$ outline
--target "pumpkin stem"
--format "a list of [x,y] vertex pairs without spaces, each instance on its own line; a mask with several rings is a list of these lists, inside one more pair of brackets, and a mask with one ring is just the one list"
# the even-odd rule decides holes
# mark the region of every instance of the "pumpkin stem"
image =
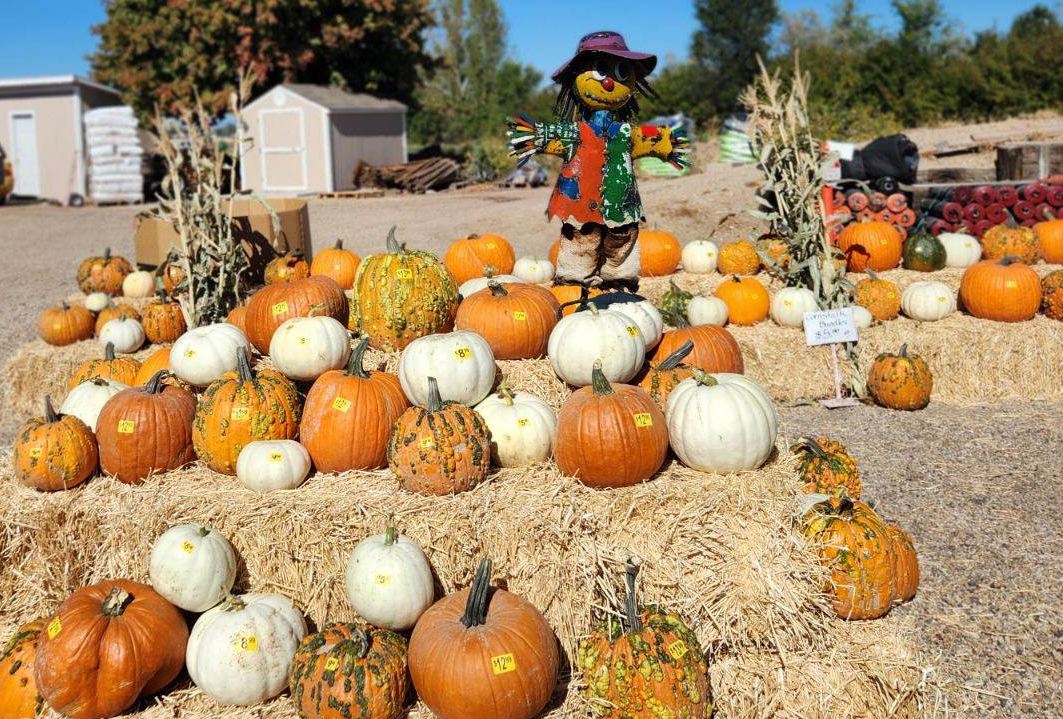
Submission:
[[643,628],[638,610],[636,594],[636,580],[639,568],[632,558],[626,561],[625,572],[626,585],[625,604],[625,617],[624,628],[626,633],[634,633],[641,632]]
[[692,368],[692,374],[694,378],[699,386],[714,386],[718,385],[718,380],[710,374],[698,368]]
[[397,530],[394,521],[394,515],[390,514],[388,517],[385,535],[384,546],[390,546],[394,545],[397,539]]
[[482,271],[483,276],[487,278],[491,278],[497,275],[499,271],[498,267],[491,265],[484,265],[483,272]]
[[1053,213],[1049,207],[1044,207],[1042,214],[1048,221],[1053,221],[1058,219],[1056,215]]
[[578,311],[587,309],[589,305],[593,312],[597,315],[597,308],[591,303],[589,303],[589,293],[590,289],[582,285],[580,298],[559,305],[556,315],[559,320],[563,318],[563,312],[564,308],[575,305]]
[[365,370],[363,364],[364,355],[369,343],[369,336],[367,335],[361,339],[352,352],[346,369],[345,374],[349,376],[355,376],[364,379],[369,379],[370,375]]
[[249,362],[247,350],[242,347],[237,350],[237,367],[239,380],[242,382],[248,382],[253,380],[253,376]]
[[615,393],[609,381],[604,374],[602,367],[602,360],[596,359],[592,371],[592,388],[595,396],[605,396]]
[[499,397],[505,402],[507,406],[512,406],[514,403],[514,398],[515,396],[513,392],[504,379],[499,385],[498,392]]
[[1012,255],[1008,255],[1002,258],[1001,258],[998,264],[1005,267],[1015,263],[1021,262],[1021,258],[1017,256]]
[[198,530],[198,536],[202,537],[206,537],[211,531],[206,527],[200,526]]
[[364,659],[368,653],[370,641],[368,633],[361,627],[352,629],[350,642],[356,647],[354,653],[356,659]]
[[907,345],[905,342],[901,347],[899,351],[899,356],[907,358],[908,354],[907,349]]
[[694,346],[692,340],[687,340],[676,350],[667,356],[657,367],[658,371],[672,370],[679,366],[682,361],[692,352]]
[[70,305],[68,303],[64,298],[60,303],[61,308],[65,311],[70,309]]
[[105,360],[111,361],[115,359],[115,351],[113,342],[107,342],[105,346]]
[[670,314],[670,318],[674,326],[679,329],[690,328],[691,326],[687,316],[680,312],[673,313],[675,314]]
[[865,272],[872,281],[876,281],[879,279],[877,274],[869,268],[865,268]]
[[1006,219],[1005,223],[1009,229],[1015,229],[1019,226],[1015,218],[1010,209],[1005,208],[1004,211],[1006,215]]
[[465,612],[460,622],[467,628],[485,625],[492,565],[490,558],[482,558],[479,564],[472,584],[469,591]]
[[428,389],[428,396],[426,404],[426,408],[431,412],[439,412],[442,408],[442,402],[437,381],[435,377],[427,377]]
[[343,240],[341,239],[337,239],[334,246],[334,249],[341,250],[343,249]]
[[110,594],[102,601],[102,611],[105,616],[112,617],[120,616],[124,611],[127,604],[131,597],[128,592],[118,587],[112,587]]
[[221,611],[226,612],[243,610],[246,606],[246,604],[240,597],[227,593],[225,599],[220,606]]
[[165,377],[170,375],[169,371],[165,369],[161,369],[144,385],[144,391],[150,394],[157,394],[162,391],[163,387],[162,382]]
[[488,281],[488,287],[490,290],[492,295],[496,297],[501,297],[509,295],[508,293],[501,284],[496,281],[492,279]]
[[853,500],[846,494],[840,498],[837,512],[838,516],[842,517],[846,519],[851,519],[853,513],[854,505]]
[[806,448],[818,459],[827,459],[827,454],[826,452],[817,440],[811,437],[805,437],[798,445]]
[[53,423],[59,421],[59,416],[56,412],[53,406],[49,395],[44,396],[44,414],[46,422]]
[[111,256],[111,248],[106,246],[105,251],[103,256],[104,260],[109,260]]
[[325,303],[318,303],[311,306],[307,316],[312,318],[324,312],[325,308]]
[[403,251],[403,246],[397,241],[396,234],[397,225],[391,227],[388,233],[386,241],[387,251],[390,254],[397,254]]

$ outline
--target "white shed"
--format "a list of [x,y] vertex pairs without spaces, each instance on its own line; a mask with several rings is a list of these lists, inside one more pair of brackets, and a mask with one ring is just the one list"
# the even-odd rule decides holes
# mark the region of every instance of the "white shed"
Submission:
[[398,102],[324,86],[304,84],[283,84],[275,87],[247,105],[243,112],[243,120],[251,142],[244,150],[241,166],[241,183],[244,188],[263,193],[300,193],[341,191],[353,188],[353,173],[359,161],[375,164],[393,164],[407,162],[406,106]]

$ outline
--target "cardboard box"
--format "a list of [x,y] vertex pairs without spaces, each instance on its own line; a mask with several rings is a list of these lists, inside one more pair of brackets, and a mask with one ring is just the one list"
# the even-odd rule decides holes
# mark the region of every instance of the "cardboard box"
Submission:
[[[307,200],[292,198],[275,198],[267,200],[279,217],[279,232],[275,232],[270,212],[256,199],[244,196],[235,198],[233,209],[233,231],[251,258],[252,269],[251,282],[261,281],[264,266],[278,254],[301,250],[308,259],[313,256]],[[154,268],[164,261],[169,250],[178,240],[177,232],[172,225],[156,218],[141,215],[134,219],[134,233],[135,255],[137,264],[147,268]]]

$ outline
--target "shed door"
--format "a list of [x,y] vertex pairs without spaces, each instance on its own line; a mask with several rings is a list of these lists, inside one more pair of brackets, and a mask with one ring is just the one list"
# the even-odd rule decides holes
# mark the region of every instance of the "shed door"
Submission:
[[301,108],[289,109],[263,109],[259,115],[259,135],[261,139],[262,173],[262,185],[264,190],[282,190],[287,191],[307,189],[307,172],[306,139],[304,116]]
[[15,180],[13,194],[35,196],[40,195],[40,184],[35,117],[32,112],[16,112],[11,114],[11,135],[12,139],[11,158]]

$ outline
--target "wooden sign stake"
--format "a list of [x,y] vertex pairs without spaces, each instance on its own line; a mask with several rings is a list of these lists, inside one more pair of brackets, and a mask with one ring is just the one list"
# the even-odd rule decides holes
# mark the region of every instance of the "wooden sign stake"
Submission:
[[[829,409],[857,406],[860,402],[850,397],[843,397],[840,368],[837,356],[838,343],[828,345],[831,356],[833,373],[835,385],[835,396],[831,398],[818,400],[820,404]],[[822,198],[825,216],[829,224],[829,219],[834,213],[833,190],[825,183],[822,189]],[[828,242],[833,238],[833,229],[827,226]]]

